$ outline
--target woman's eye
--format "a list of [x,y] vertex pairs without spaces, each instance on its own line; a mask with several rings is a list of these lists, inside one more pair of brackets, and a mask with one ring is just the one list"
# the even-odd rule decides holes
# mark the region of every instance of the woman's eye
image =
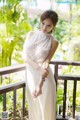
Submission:
[[47,27],[51,27],[51,25],[47,25]]
[[44,25],[44,23],[41,24]]

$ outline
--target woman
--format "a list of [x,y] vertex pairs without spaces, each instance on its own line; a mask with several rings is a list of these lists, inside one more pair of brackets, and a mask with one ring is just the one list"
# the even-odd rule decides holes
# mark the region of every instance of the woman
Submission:
[[27,74],[26,85],[27,91],[26,89],[28,99],[29,111],[29,120],[56,120],[56,86],[53,74],[49,66],[50,61],[56,50],[58,46],[58,41],[54,39],[54,38],[51,33],[52,33],[52,31],[55,27],[58,21],[58,17],[57,13],[51,10],[46,10],[48,11],[43,12],[40,19],[41,21],[41,30],[34,31],[30,32],[29,33],[25,42],[23,52],[24,55],[23,55],[26,62],[26,68]]

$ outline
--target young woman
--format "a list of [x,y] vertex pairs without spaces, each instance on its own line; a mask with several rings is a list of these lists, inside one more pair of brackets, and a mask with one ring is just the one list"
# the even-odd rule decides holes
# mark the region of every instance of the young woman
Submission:
[[26,64],[26,69],[27,73],[26,77],[26,90],[28,99],[29,111],[29,120],[56,120],[56,86],[53,73],[52,72],[49,66],[50,61],[56,50],[58,46],[58,41],[53,38],[52,34],[51,34],[55,27],[58,21],[58,17],[57,13],[51,10],[46,10],[48,11],[43,12],[40,18],[41,22],[41,30],[33,31],[28,34],[24,45],[23,52],[24,55],[23,56],[25,60]]

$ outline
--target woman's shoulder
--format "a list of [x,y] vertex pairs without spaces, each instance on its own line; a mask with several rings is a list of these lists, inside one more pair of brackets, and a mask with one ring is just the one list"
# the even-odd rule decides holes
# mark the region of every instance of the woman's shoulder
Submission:
[[56,38],[55,39],[53,35],[52,38],[52,44],[57,44],[58,46],[59,42]]
[[30,36],[36,32],[34,31],[29,31],[27,34],[27,36]]
[[35,31],[29,31],[27,35],[28,36],[32,36],[34,34],[38,33],[38,30],[33,30]]
[[26,40],[29,39],[30,39],[30,38],[34,33],[34,31],[29,31],[26,36]]

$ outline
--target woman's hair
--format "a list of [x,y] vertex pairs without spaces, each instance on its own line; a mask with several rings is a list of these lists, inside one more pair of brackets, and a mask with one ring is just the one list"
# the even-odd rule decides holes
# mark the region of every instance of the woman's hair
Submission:
[[43,12],[40,18],[41,22],[48,18],[52,21],[53,25],[56,25],[58,21],[58,17],[57,13],[52,10],[48,10],[44,12]]

